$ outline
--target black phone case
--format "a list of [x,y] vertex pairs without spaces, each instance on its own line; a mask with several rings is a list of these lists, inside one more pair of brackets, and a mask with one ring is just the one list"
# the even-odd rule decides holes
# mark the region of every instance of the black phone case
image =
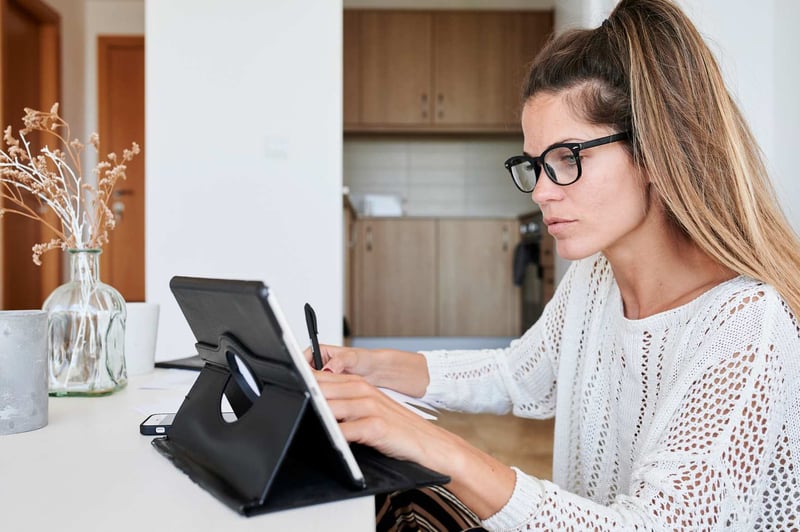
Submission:
[[162,436],[167,434],[172,423],[147,423],[154,416],[174,415],[169,413],[158,413],[156,414],[152,414],[145,419],[140,425],[140,434],[150,436]]

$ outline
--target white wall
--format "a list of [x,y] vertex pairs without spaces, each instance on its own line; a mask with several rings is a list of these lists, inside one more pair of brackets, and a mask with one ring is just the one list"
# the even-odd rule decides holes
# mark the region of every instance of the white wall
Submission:
[[796,25],[800,18],[800,3],[795,0],[778,0],[773,11],[773,28],[758,28],[759,32],[772,33],[774,37],[772,46],[774,51],[773,61],[774,71],[772,77],[774,84],[772,93],[774,121],[771,126],[773,134],[773,145],[770,153],[772,174],[785,209],[796,231],[800,232],[800,179],[798,179],[798,161],[796,155],[800,147],[800,98],[798,98],[798,88],[800,84],[800,62],[797,57],[800,50],[800,34]]
[[728,0],[723,3],[713,0],[680,0],[683,6],[714,51],[721,65],[729,87],[740,106],[766,158],[768,167],[785,210],[796,231],[800,231],[800,209],[797,205],[800,198],[800,183],[796,180],[795,161],[796,146],[800,146],[800,106],[797,101],[797,87],[800,83],[800,62],[796,59],[800,47],[800,34],[795,26],[800,14],[800,4],[794,0],[766,0],[755,5],[748,0]]
[[580,28],[589,28],[598,26],[613,8],[617,4],[617,0],[555,0],[554,7],[554,24],[556,32],[559,33],[566,29],[575,27]]
[[85,16],[85,7],[82,2],[76,2],[72,0],[48,0],[48,4],[60,13],[61,19],[61,54],[62,58],[61,79],[61,99],[60,114],[70,125],[72,138],[86,140],[88,136],[84,114],[84,92],[85,82],[83,74],[85,69],[84,40]]
[[146,0],[146,134],[147,140],[146,299],[162,304],[157,359],[175,358],[193,353],[193,339],[168,289],[168,282],[175,274],[264,280],[276,292],[301,345],[307,345],[302,304],[310,301],[317,309],[321,341],[340,343],[342,334],[342,239],[341,212],[342,124],[341,0],[243,0],[223,2],[188,0]]

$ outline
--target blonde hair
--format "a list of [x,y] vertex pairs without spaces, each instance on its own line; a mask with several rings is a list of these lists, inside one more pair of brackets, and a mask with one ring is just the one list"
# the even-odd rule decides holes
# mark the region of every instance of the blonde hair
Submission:
[[786,301],[796,316],[800,316],[800,243],[780,207],[759,148],[745,120],[726,87],[715,58],[688,17],[669,0],[622,0],[606,21],[594,30],[572,30],[550,41],[534,61],[523,91],[524,101],[538,93],[577,89],[580,96],[572,99],[579,113],[592,123],[610,126],[619,131],[632,131],[631,148],[635,165],[648,177],[670,220],[709,256],[728,269],[771,284]]

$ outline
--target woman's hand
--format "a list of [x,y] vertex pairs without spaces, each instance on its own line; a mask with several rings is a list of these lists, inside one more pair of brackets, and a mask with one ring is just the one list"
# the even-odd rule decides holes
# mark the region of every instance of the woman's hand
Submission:
[[[335,373],[346,373],[358,375],[368,378],[374,366],[375,356],[371,354],[370,349],[320,344],[320,351],[323,367],[322,369]],[[312,354],[310,346],[303,352],[306,358],[311,364]]]
[[347,441],[368,445],[391,457],[415,462],[450,477],[451,481],[447,487],[480,517],[485,518],[497,512],[509,500],[515,484],[515,472],[483,452],[470,445],[461,438],[426,420],[391,399],[360,376],[346,373],[317,372],[316,376],[322,391]]
[[[323,365],[323,371],[339,374],[358,375],[372,385],[388,388],[416,397],[421,397],[425,394],[429,381],[429,376],[425,359],[421,354],[403,351],[386,349],[373,349],[320,345],[321,356]],[[311,349],[307,348],[304,353],[309,365],[312,357]]]
[[400,459],[412,460],[432,467],[440,462],[442,457],[431,456],[435,453],[436,446],[431,445],[432,439],[441,440],[444,436],[455,437],[424,419],[390,398],[360,376],[349,374],[337,374],[330,372],[318,372],[316,376],[322,391],[347,440],[371,446],[385,454]]

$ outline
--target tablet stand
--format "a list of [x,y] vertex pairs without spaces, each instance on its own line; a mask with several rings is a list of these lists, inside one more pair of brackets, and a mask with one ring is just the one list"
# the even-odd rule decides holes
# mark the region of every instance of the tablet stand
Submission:
[[[154,439],[153,445],[194,481],[237,512],[251,515],[444,482],[450,479],[412,463],[390,459],[369,448],[355,445],[351,447],[367,479],[367,486],[355,486],[348,474],[344,459],[334,449],[309,398],[305,385],[290,367],[253,355],[232,336],[223,334],[217,347],[197,343],[198,350],[206,363],[177,413],[167,436]],[[239,419],[230,424],[222,418],[220,405],[224,393]],[[259,377],[254,391],[241,371],[242,366]]]
[[[198,349],[207,361],[205,365],[177,413],[166,437],[154,439],[153,445],[195,481],[238,512],[248,514],[264,506],[303,419],[310,409],[308,394],[298,386],[285,386],[295,380],[289,369],[273,363],[271,370],[279,384],[263,385],[258,396],[245,384],[238,366],[230,363],[231,354],[250,365],[259,361],[232,337],[223,336],[216,350],[198,343]],[[234,423],[228,423],[222,418],[220,405],[224,392],[239,419]]]

